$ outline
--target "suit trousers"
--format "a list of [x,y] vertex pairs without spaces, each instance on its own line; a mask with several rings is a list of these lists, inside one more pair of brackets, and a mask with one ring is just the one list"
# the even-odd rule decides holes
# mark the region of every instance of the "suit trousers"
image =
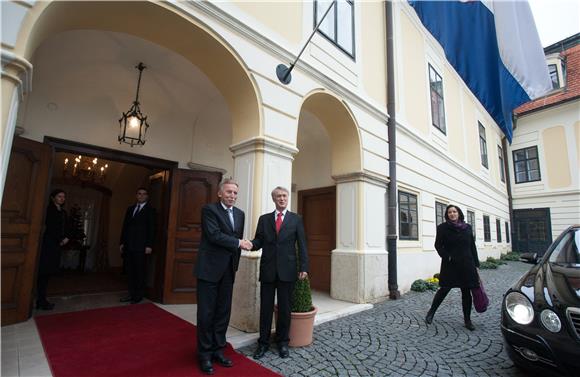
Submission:
[[234,278],[234,274],[233,267],[230,262],[226,272],[218,282],[212,282],[201,279],[197,279],[197,344],[198,356],[200,360],[208,360],[214,355],[223,355],[223,351],[226,345],[226,334],[230,319]]
[[258,343],[264,345],[269,345],[270,336],[272,324],[272,318],[274,307],[274,297],[277,291],[277,297],[278,315],[276,323],[276,343],[280,346],[289,344],[289,333],[291,318],[291,305],[292,293],[294,288],[295,282],[284,282],[277,279],[275,282],[262,282],[260,296],[260,335]]
[[129,296],[134,300],[138,301],[144,298],[146,285],[146,255],[143,250],[142,252],[129,251],[124,254],[127,261],[128,282]]

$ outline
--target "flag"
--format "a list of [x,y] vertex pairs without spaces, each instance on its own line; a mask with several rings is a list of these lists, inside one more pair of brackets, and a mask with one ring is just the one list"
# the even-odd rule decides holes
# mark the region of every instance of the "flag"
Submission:
[[457,1],[409,1],[422,23],[442,46],[447,59],[503,131],[510,143],[512,138],[512,111],[520,105],[543,95],[552,89],[546,62],[529,4],[525,1],[493,1],[489,0]]

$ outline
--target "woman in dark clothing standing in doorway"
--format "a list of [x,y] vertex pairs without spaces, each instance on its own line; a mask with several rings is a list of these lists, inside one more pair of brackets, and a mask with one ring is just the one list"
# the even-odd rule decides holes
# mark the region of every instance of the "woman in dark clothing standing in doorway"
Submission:
[[69,242],[67,223],[67,214],[63,207],[66,197],[64,190],[56,189],[50,195],[51,200],[48,206],[45,218],[45,228],[39,264],[37,286],[37,294],[36,309],[51,310],[54,308],[54,304],[49,302],[46,297],[47,286],[50,276],[57,272],[59,268],[61,256],[61,248]]
[[462,304],[465,327],[471,331],[476,330],[470,319],[472,300],[470,288],[479,287],[479,280],[476,268],[480,266],[471,226],[464,221],[464,215],[460,208],[454,205],[448,205],[445,214],[445,222],[437,226],[435,247],[442,260],[439,281],[440,287],[435,295],[430,309],[425,319],[427,324],[431,324],[435,313],[437,309],[452,288],[460,288],[462,293]]

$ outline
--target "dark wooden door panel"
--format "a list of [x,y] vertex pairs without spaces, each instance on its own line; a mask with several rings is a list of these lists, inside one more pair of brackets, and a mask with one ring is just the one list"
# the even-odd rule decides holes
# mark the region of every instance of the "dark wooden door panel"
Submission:
[[331,270],[331,252],[336,246],[336,189],[333,185],[332,187],[321,188],[309,190],[303,190],[298,193],[298,202],[299,212],[303,217],[308,244],[309,264],[311,285],[313,289],[328,292],[330,291]]
[[196,303],[196,280],[193,275],[193,271],[197,258],[197,254],[201,237],[201,208],[206,204],[217,200],[218,185],[221,178],[221,173],[193,171],[175,168],[172,172],[171,185],[171,194],[167,235],[163,302],[170,304],[181,304]]
[[51,159],[51,147],[31,140],[15,137],[13,142],[2,201],[1,220],[1,244],[2,292],[1,296],[2,314],[2,325],[24,321],[29,317],[33,286],[45,207],[46,193],[48,182],[49,167]]
[[166,248],[167,240],[167,221],[169,201],[168,195],[169,177],[169,170],[164,170],[149,177],[149,201],[156,210],[157,217],[156,220],[156,235],[152,254],[148,259],[148,273],[147,296],[154,301],[161,301],[163,293],[163,276],[165,269]]

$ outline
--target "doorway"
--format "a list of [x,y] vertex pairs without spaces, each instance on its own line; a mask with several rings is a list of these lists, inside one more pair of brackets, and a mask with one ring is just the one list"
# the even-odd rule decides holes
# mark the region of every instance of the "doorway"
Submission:
[[552,242],[550,212],[550,208],[535,208],[533,209],[524,209],[514,210],[514,220],[515,232],[513,246],[514,244],[514,250],[523,253],[536,253],[538,258],[543,255]]
[[331,274],[331,252],[336,246],[336,186],[327,187],[298,191],[298,212],[303,218],[307,238],[310,274],[309,275],[312,288],[319,291],[330,292]]
[[64,190],[67,195],[66,209],[68,214],[68,224],[72,237],[68,247],[61,252],[60,272],[52,278],[48,288],[48,296],[64,296],[123,291],[127,289],[125,263],[119,248],[119,240],[126,208],[135,203],[135,192],[140,186],[149,190],[149,202],[157,211],[157,234],[153,253],[147,259],[147,298],[158,302],[162,297],[163,274],[166,239],[165,230],[169,203],[168,192],[166,187],[171,169],[176,168],[177,162],[161,160],[53,138],[45,137],[45,143],[53,147],[52,167],[48,184],[49,192],[56,188]]

